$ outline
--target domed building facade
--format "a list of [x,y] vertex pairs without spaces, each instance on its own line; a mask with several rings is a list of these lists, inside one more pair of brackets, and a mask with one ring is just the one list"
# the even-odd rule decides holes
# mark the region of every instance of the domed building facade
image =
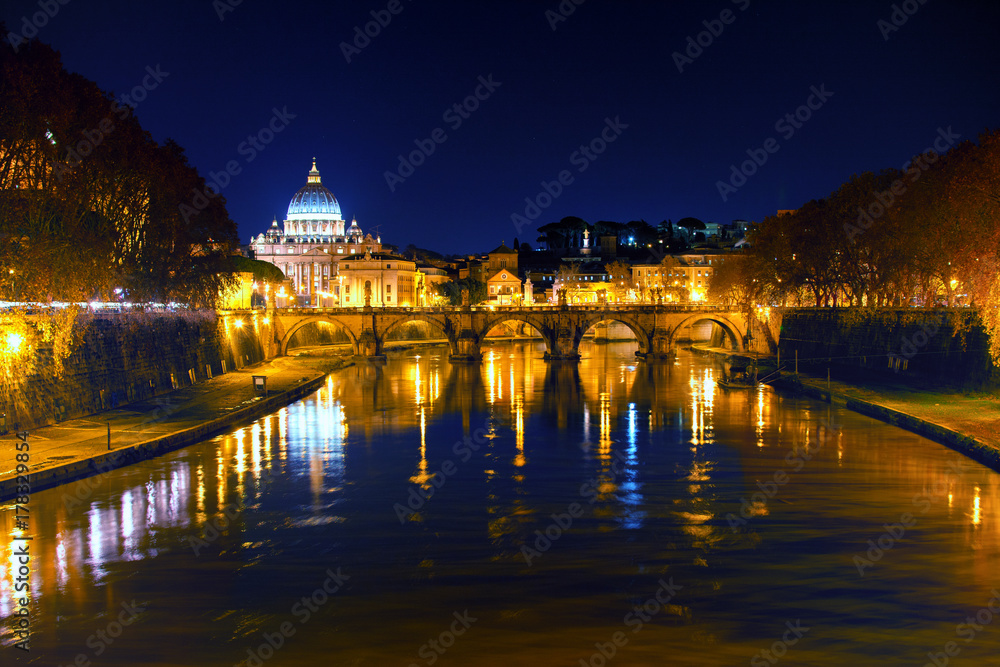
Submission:
[[257,259],[272,263],[282,270],[291,285],[293,299],[289,299],[289,305],[334,305],[340,301],[338,274],[338,261],[343,258],[381,252],[381,240],[363,232],[355,220],[346,228],[339,201],[333,193],[323,185],[314,157],[312,168],[308,173],[306,185],[297,191],[290,201],[282,226],[274,218],[268,230],[251,239],[250,248]]

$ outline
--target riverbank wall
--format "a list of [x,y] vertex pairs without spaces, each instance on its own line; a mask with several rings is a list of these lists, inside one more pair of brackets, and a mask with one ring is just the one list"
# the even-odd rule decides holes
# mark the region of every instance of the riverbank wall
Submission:
[[61,364],[55,362],[54,342],[41,342],[29,352],[33,355],[30,372],[3,378],[0,430],[10,431],[32,429],[155,397],[264,360],[263,342],[268,340],[269,328],[262,313],[238,318],[212,311],[191,312],[82,314],[77,317],[73,331],[75,342],[72,351]]
[[988,336],[973,312],[968,309],[894,309],[862,310],[834,308],[787,309],[781,313],[776,335],[782,366],[792,371],[797,354],[800,371],[823,377],[829,368],[832,377],[859,383],[872,380],[894,382],[919,388],[970,391],[994,390],[1000,388],[1000,369],[995,368],[988,354]]

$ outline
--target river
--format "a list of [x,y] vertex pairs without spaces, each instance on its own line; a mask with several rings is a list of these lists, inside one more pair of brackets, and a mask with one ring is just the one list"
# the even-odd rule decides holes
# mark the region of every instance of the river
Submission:
[[78,665],[595,665],[925,665],[933,653],[956,664],[994,664],[1000,652],[1000,550],[1000,475],[917,435],[823,403],[762,389],[724,390],[716,361],[682,351],[673,363],[648,364],[633,357],[633,344],[583,345],[579,363],[546,363],[539,343],[507,343],[486,347],[482,365],[452,366],[441,346],[393,353],[385,365],[360,364],[332,375],[317,393],[247,426],[163,457],[31,496],[32,652],[16,650],[12,598],[17,568],[13,506],[3,507],[0,576],[3,664]]

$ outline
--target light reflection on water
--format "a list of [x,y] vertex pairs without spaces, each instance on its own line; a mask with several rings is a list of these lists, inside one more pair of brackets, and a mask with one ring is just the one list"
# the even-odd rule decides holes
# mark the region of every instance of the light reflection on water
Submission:
[[[955,624],[984,605],[997,582],[999,476],[965,460],[959,475],[951,466],[962,457],[909,433],[808,400],[777,396],[769,389],[725,391],[711,361],[682,354],[674,364],[637,363],[627,345],[586,346],[580,363],[543,362],[538,346],[518,344],[489,347],[481,366],[450,366],[438,348],[404,355],[383,367],[361,364],[330,378],[315,395],[233,432],[168,456],[114,472],[91,492],[84,482],[32,496],[35,646],[67,664],[126,599],[149,606],[143,621],[100,657],[103,664],[143,664],[151,645],[180,665],[194,652],[208,664],[235,664],[287,617],[292,603],[318,586],[327,567],[343,567],[352,584],[283,649],[278,664],[307,665],[332,655],[353,664],[423,663],[416,652],[424,641],[446,629],[450,612],[470,608],[482,620],[446,657],[454,664],[500,664],[531,659],[541,664],[577,664],[622,626],[623,613],[651,597],[661,576],[684,585],[674,605],[632,638],[616,664],[660,664],[665,654],[680,664],[741,664],[780,637],[785,621],[803,618],[814,628],[788,658],[789,664],[836,664],[860,652],[891,663],[903,655],[915,661],[953,638]],[[860,578],[852,560],[907,510],[917,518],[904,537]],[[10,615],[16,572],[13,511],[4,511],[0,579],[0,617]],[[522,552],[575,502],[583,513],[528,567]],[[983,633],[962,657],[995,655],[1000,646],[998,633]],[[407,507],[410,492],[432,494],[401,522],[394,506]],[[779,470],[788,476],[770,499],[758,497]],[[458,454],[462,440],[479,444],[467,459]],[[196,557],[190,539],[209,540]],[[747,519],[733,524],[746,498]],[[823,424],[831,418],[841,426],[834,434]]]

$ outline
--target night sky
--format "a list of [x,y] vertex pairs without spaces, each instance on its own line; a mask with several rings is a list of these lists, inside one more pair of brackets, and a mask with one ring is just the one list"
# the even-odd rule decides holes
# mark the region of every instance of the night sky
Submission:
[[[41,0],[59,8],[37,34],[61,53],[65,66],[119,96],[153,81],[146,67],[162,74],[135,109],[141,124],[159,141],[174,138],[205,177],[235,160],[240,171],[223,190],[243,243],[280,219],[316,157],[324,184],[336,194],[346,218],[401,248],[410,243],[448,253],[482,252],[515,237],[535,243],[536,227],[572,214],[589,221],[663,220],[694,216],[707,221],[755,220],[827,194],[855,172],[901,166],[911,156],[933,145],[941,129],[968,140],[997,125],[1000,114],[1000,2],[907,1],[893,7],[893,2],[771,2],[748,0],[701,2],[447,2],[420,0],[273,3],[233,0],[109,1]],[[9,30],[23,31],[25,17],[40,12],[38,1],[6,0],[0,15]],[[749,155],[768,158],[742,186],[721,196],[718,188]],[[386,171],[399,175],[399,157],[430,143],[441,140],[414,170],[387,184]],[[372,11],[390,21],[356,51],[356,29],[373,23]],[[530,224],[517,229],[510,217],[525,214],[527,197],[545,206]],[[273,123],[280,131],[258,149],[245,141]],[[471,113],[452,109],[478,91]],[[676,62],[700,32],[703,46]],[[601,154],[576,152],[591,144]]]

